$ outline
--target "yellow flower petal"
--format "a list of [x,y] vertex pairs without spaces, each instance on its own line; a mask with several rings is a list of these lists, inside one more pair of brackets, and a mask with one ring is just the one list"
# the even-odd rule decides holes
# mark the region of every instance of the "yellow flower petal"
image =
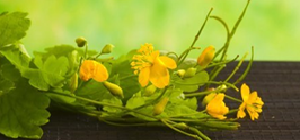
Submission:
[[176,62],[172,59],[168,57],[164,56],[161,56],[158,58],[161,62],[162,60],[162,62],[166,67],[171,69],[175,69],[177,66]]
[[246,115],[245,111],[246,107],[246,103],[244,101],[242,104],[241,102],[241,106],[240,104],[239,110],[237,114],[237,118],[244,118]]
[[209,114],[213,117],[220,119],[224,119],[228,117],[224,116],[226,114],[229,112],[229,109],[223,101],[224,97],[224,94],[219,94],[217,95],[207,104],[206,109],[208,113]]
[[139,83],[140,83],[142,87],[147,86],[149,82],[150,71],[150,67],[145,67],[140,70],[139,79]]
[[154,63],[150,69],[151,73],[150,71],[150,80],[152,84],[159,88],[163,88],[169,84],[169,73],[168,69],[164,66],[158,63]]
[[257,92],[254,92],[250,94],[247,101],[248,104],[252,104],[256,101],[257,97]]
[[244,101],[248,100],[249,95],[250,91],[249,86],[248,85],[244,83],[244,84],[241,85],[241,90],[240,88],[242,100]]
[[90,63],[89,61],[85,61],[81,64],[79,74],[80,79],[84,81],[89,81],[87,80],[91,79],[92,75],[90,72],[90,67],[89,66],[94,63]]
[[106,67],[102,64],[96,62],[94,72],[93,79],[99,82],[102,82],[107,80],[108,78],[108,73]]
[[80,73],[79,71],[80,77],[80,79],[84,81],[87,81],[92,78],[99,82],[103,82],[103,81],[107,80],[108,76],[107,70],[104,65],[101,64],[96,61],[92,60],[87,60],[83,61],[80,67]]
[[159,51],[153,51],[151,54],[152,59],[155,60],[158,56],[159,58],[159,53],[160,55]]
[[205,67],[211,62],[214,57],[215,52],[215,48],[212,46],[208,46],[210,47],[207,47],[203,50],[201,54],[197,59],[197,64],[198,64],[204,68]]

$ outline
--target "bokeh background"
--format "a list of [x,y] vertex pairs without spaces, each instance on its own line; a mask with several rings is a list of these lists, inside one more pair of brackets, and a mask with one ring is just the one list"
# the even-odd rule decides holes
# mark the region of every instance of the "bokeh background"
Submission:
[[[33,49],[41,51],[45,48],[61,44],[67,44],[76,45],[74,41],[77,37],[82,36],[86,38],[89,42],[89,46],[94,49],[99,50],[106,44],[109,43],[116,45],[112,55],[117,57],[131,49],[139,48],[141,44],[148,43],[152,43],[156,49],[171,50],[180,53],[193,42],[194,36],[204,20],[205,16],[212,6],[214,9],[211,15],[216,15],[220,16],[232,27],[246,3],[246,0],[190,0],[186,1],[182,0],[135,0],[0,0],[0,12],[7,11],[11,12],[16,11],[28,12],[32,23],[27,35],[22,41],[32,56]],[[229,50],[229,58],[233,58],[237,55],[243,55],[247,52],[251,52],[251,46],[255,46],[255,60],[300,61],[300,2],[297,0],[252,0],[245,17],[231,43]],[[211,19],[204,30],[196,46],[203,47],[213,45],[218,49],[224,44],[226,36],[225,29],[217,22]],[[201,49],[191,53],[190,57],[196,57],[201,53]]]

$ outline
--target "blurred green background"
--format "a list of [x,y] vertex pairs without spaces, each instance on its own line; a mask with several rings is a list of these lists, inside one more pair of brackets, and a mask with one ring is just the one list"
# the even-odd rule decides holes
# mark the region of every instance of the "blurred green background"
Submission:
[[[70,44],[75,46],[74,40],[81,35],[89,41],[89,46],[94,49],[99,50],[106,44],[109,43],[116,45],[112,55],[117,57],[131,49],[139,48],[141,44],[148,43],[152,43],[156,49],[171,50],[180,53],[193,42],[194,36],[204,20],[205,16],[212,6],[214,9],[211,15],[216,15],[220,16],[232,27],[246,3],[246,0],[187,0],[189,1],[178,0],[97,0],[0,0],[0,12],[7,11],[11,12],[16,11],[28,12],[31,20],[32,24],[25,39],[22,40],[31,55],[34,50],[42,50],[47,47],[62,44]],[[255,46],[255,60],[271,60],[300,61],[299,51],[300,43],[299,39],[300,33],[300,4],[298,0],[263,0],[265,1],[252,0],[245,17],[240,26],[231,43],[229,50],[229,57],[232,58],[238,55],[243,55],[247,52],[251,52],[251,46]],[[222,46],[225,41],[226,35],[225,29],[217,22],[211,19],[204,30],[196,46],[203,47],[213,45],[218,49]],[[202,52],[198,50],[191,53],[190,57],[196,57]]]

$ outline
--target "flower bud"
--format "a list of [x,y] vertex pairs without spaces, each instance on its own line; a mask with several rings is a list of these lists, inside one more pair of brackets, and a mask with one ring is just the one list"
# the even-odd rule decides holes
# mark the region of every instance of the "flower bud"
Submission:
[[202,53],[197,59],[197,64],[203,67],[204,69],[207,65],[208,67],[209,62],[210,64],[213,58],[214,58],[215,52],[215,48],[212,46],[208,46],[210,47],[205,48]]
[[169,98],[167,97],[165,97],[161,99],[158,103],[154,105],[153,114],[154,115],[158,115],[162,113],[163,112],[164,112],[166,106],[169,100]]
[[204,106],[210,102],[217,94],[216,93],[213,93],[206,95],[202,101],[202,105]]
[[84,38],[80,37],[76,39],[76,42],[78,47],[82,47],[86,45],[87,44],[87,40]]
[[188,126],[185,124],[187,123],[181,122],[177,123],[173,126],[180,129],[186,129]]
[[188,68],[185,73],[184,78],[190,78],[194,76],[195,76],[196,72],[196,68],[190,67],[192,68]]
[[177,74],[180,78],[184,78],[186,72],[187,71],[183,69],[179,69],[178,71],[177,69]]
[[146,88],[143,95],[146,96],[150,96],[156,92],[157,88],[157,87],[151,84],[152,85],[150,85],[147,87]]
[[121,87],[115,84],[110,82],[104,81],[103,83],[105,87],[106,87],[109,92],[115,96],[120,96],[118,97],[124,98],[123,91]]
[[71,93],[73,93],[77,90],[78,86],[78,74],[76,73],[74,73],[72,77],[70,79],[70,85],[69,86]]
[[227,87],[227,86],[223,84],[219,86],[218,85],[217,90],[220,92],[226,92],[228,88]]
[[79,65],[78,58],[78,51],[77,50],[73,50],[70,54],[69,56],[70,64],[71,67]]
[[115,47],[111,44],[109,44],[105,45],[106,46],[102,49],[102,53],[111,53],[113,48]]

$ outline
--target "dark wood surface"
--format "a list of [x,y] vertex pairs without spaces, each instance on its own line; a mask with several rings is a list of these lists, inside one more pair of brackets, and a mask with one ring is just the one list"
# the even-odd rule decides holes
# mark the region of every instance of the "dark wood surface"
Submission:
[[[261,96],[265,104],[263,108],[263,112],[257,121],[252,121],[249,119],[244,119],[240,120],[241,126],[239,130],[235,131],[204,132],[210,136],[212,140],[300,140],[300,62],[254,62],[253,66],[248,76],[243,82],[245,82],[250,86],[251,90],[257,91],[259,96]],[[53,111],[49,123],[43,127],[44,133],[43,140],[192,140],[192,138],[185,136],[167,128],[121,127],[108,126],[104,123],[98,121],[94,118],[83,115]],[[222,72],[218,79],[223,79],[228,76],[236,64],[235,62],[227,66]],[[226,104],[230,107],[237,107],[240,105],[232,101]],[[246,67],[246,62],[238,72],[236,76],[240,75]],[[228,93],[234,96],[239,96],[239,93],[233,92]],[[0,135],[0,140],[9,139],[1,135]]]

